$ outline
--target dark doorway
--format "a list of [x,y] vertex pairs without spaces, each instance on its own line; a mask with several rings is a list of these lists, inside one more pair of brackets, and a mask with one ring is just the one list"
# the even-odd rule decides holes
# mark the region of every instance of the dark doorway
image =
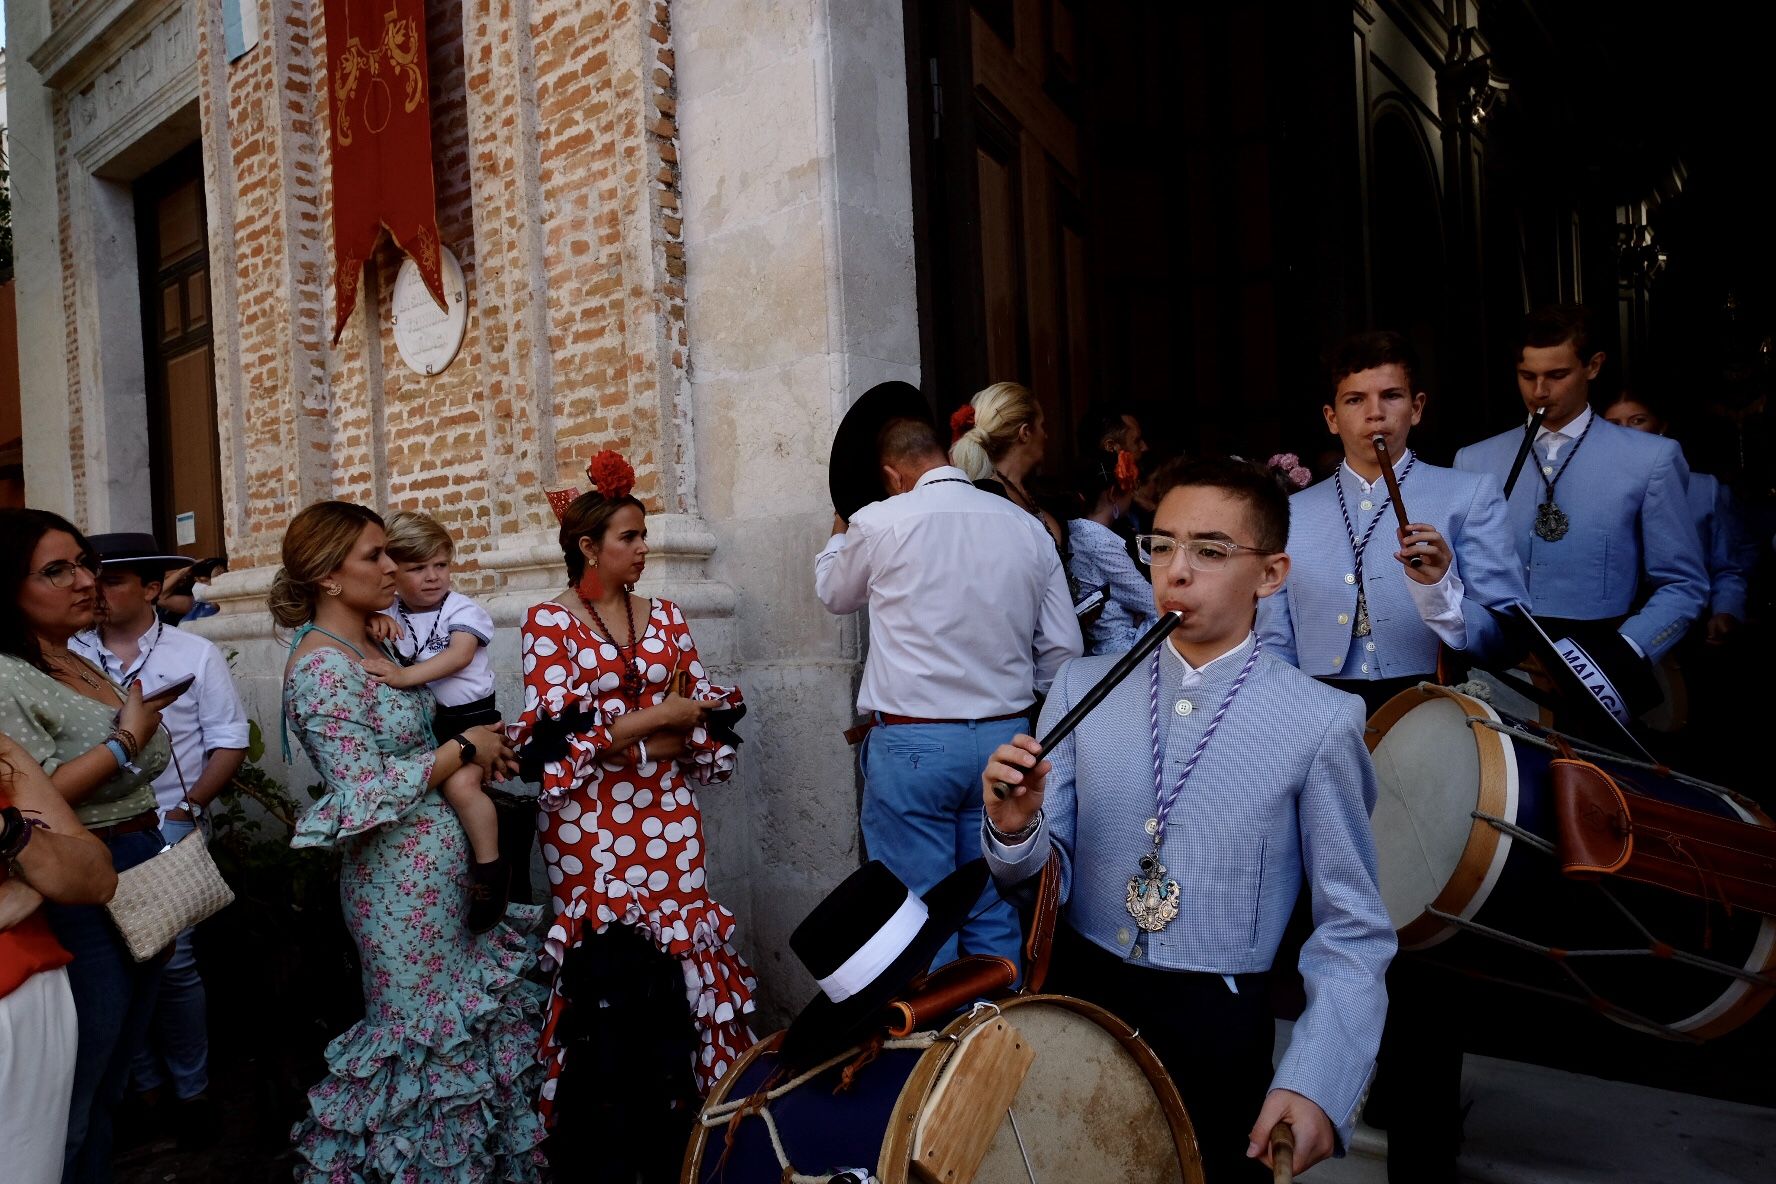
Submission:
[[1432,392],[1424,422],[1413,432],[1412,445],[1438,463],[1447,464],[1457,447],[1479,436],[1478,425],[1462,415],[1460,402],[1448,406],[1440,397],[1439,360],[1447,329],[1449,292],[1444,229],[1434,162],[1411,114],[1387,106],[1376,116],[1371,134],[1370,221],[1373,323],[1404,333],[1419,351],[1423,372],[1415,376],[1421,389]]
[[1150,441],[1164,449],[1258,455],[1319,447],[1317,358],[1333,338],[1364,321],[1354,88],[1347,63],[1324,49],[1348,34],[1348,16],[1335,6],[1158,4],[1117,0],[908,0],[906,9],[922,347],[926,387],[944,415],[991,381],[1016,380],[1030,386],[1050,417],[1048,471],[1057,474],[1074,451],[1074,424],[1093,399],[1116,401],[1137,411]]
[[161,542],[192,558],[224,555],[217,406],[214,380],[207,229],[200,148],[195,144],[137,180],[135,187],[140,264],[154,527]]

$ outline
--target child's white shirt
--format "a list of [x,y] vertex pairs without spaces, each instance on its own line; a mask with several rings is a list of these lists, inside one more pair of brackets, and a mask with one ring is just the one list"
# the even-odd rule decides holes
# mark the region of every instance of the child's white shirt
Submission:
[[452,590],[436,609],[422,612],[406,609],[404,621],[399,603],[381,611],[403,626],[404,635],[391,643],[391,648],[403,657],[415,663],[436,657],[446,649],[453,634],[461,632],[476,638],[476,650],[468,665],[458,672],[427,684],[441,706],[456,707],[474,703],[494,693],[494,681],[488,649],[494,628],[490,614],[471,598]]

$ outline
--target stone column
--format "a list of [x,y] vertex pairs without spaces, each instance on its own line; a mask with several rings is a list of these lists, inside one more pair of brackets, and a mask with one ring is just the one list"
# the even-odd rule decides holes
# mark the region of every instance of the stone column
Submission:
[[715,529],[714,573],[737,589],[736,648],[749,705],[742,777],[727,793],[746,797],[751,838],[742,847],[716,827],[739,827],[739,808],[728,802],[709,822],[720,893],[742,913],[744,946],[764,979],[762,1031],[785,1019],[814,989],[787,948],[787,935],[810,907],[861,861],[856,765],[839,732],[852,722],[861,646],[858,619],[828,616],[812,592],[812,562],[831,525],[826,459],[838,420],[855,396],[884,378],[918,382],[919,365],[904,43],[899,0],[807,0],[748,6],[741,20],[728,0],[679,0],[673,5],[682,161],[691,403],[697,428],[697,502]]

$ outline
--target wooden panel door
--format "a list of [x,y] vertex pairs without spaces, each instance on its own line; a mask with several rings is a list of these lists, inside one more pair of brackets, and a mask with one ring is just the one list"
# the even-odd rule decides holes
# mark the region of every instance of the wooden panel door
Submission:
[[137,221],[142,272],[154,525],[162,544],[194,558],[224,555],[217,406],[214,380],[207,238],[199,155],[191,149],[137,182]]
[[909,51],[917,76],[928,79],[934,90],[927,103],[915,95],[915,118],[929,117],[928,136],[914,148],[925,194],[916,229],[921,241],[921,305],[927,383],[944,413],[990,382],[1014,379],[1031,387],[1048,419],[1052,470],[1070,453],[1073,422],[1090,398],[1087,276],[1090,248],[1079,183],[1079,133],[1074,101],[1073,4],[1067,0],[977,0],[973,5],[936,3],[913,7]]

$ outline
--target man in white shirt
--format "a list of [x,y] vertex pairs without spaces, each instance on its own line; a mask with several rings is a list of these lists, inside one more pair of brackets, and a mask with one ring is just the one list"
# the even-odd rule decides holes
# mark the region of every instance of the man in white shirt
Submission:
[[[861,822],[869,857],[880,859],[916,893],[923,893],[965,862],[978,858],[982,810],[978,779],[992,751],[1029,727],[1031,709],[1064,661],[1082,654],[1083,643],[1056,548],[1039,520],[1008,500],[975,488],[964,472],[951,466],[932,426],[917,419],[892,420],[877,437],[876,456],[889,497],[858,509],[849,522],[835,514],[833,534],[815,560],[816,593],[830,613],[845,614],[869,608],[869,648],[857,708],[869,716],[859,753],[865,784]],[[940,965],[963,953],[996,954],[1018,962],[1019,928],[1015,911],[988,891],[975,915],[934,961]]]
[[[188,564],[190,559],[163,553],[151,534],[95,534],[90,540],[102,563],[99,580],[105,607],[99,628],[76,636],[70,645],[97,665],[122,688],[139,680],[148,694],[193,675],[196,681],[161,716],[176,758],[153,784],[165,839],[176,844],[197,826],[191,811],[200,811],[228,785],[243,762],[249,741],[249,723],[224,658],[212,641],[165,624],[156,613],[156,601],[167,570]],[[179,936],[163,973],[157,1008],[135,1062],[134,1083],[142,1092],[159,1091],[169,1080],[177,1101],[204,1107],[207,1084],[207,1019],[204,992],[188,930]],[[187,1109],[179,1130],[209,1127],[195,1110]]]

